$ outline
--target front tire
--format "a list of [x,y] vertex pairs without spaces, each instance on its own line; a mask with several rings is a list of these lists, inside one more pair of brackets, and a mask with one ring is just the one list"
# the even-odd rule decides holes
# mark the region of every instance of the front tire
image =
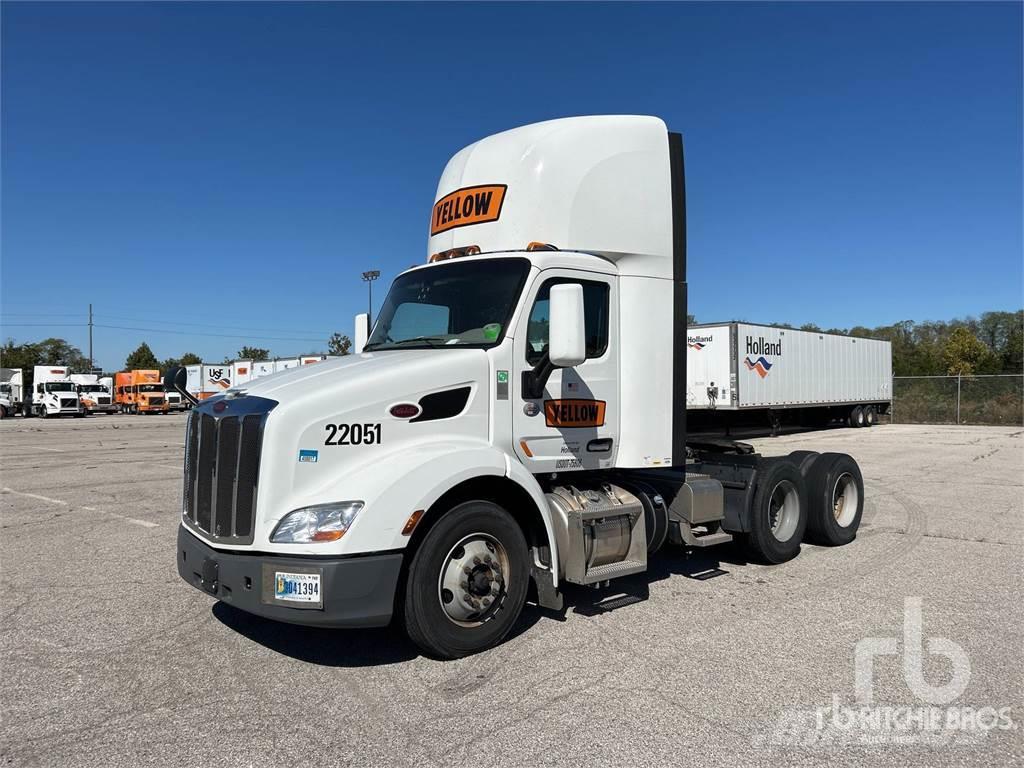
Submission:
[[758,468],[757,487],[752,504],[750,530],[746,538],[748,548],[755,558],[770,564],[779,564],[798,555],[807,524],[807,499],[806,484],[798,466],[787,459],[765,459]]
[[409,638],[428,655],[442,659],[452,659],[474,654],[498,644],[508,633],[518,618],[525,602],[529,577],[529,551],[521,529],[509,513],[497,505],[486,501],[470,501],[454,507],[436,522],[421,542],[409,567],[399,613]]

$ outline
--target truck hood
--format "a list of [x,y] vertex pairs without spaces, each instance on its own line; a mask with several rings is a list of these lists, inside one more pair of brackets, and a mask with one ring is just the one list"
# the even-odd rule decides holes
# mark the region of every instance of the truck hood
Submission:
[[[259,406],[258,398],[271,405],[264,426],[258,484],[256,544],[272,551],[302,551],[294,545],[271,545],[268,539],[275,525],[287,511],[328,500],[363,500],[368,504],[361,516],[372,516],[372,500],[381,494],[376,485],[390,477],[384,468],[397,466],[397,457],[415,455],[442,444],[488,443],[490,358],[483,349],[450,349],[402,350],[353,355],[288,370],[237,387],[220,396],[203,401],[195,410],[200,414],[233,414],[233,398],[240,400],[238,414]],[[418,404],[423,410],[417,418],[391,416],[391,406],[402,403]]]
[[[477,349],[442,349],[436,350],[397,350],[350,355],[287,370],[232,388],[225,395],[239,393],[271,399],[283,405],[311,397],[315,399],[329,390],[333,396],[344,395],[349,407],[355,407],[387,397],[407,398],[426,389],[433,389],[472,380],[487,370],[487,353]],[[346,410],[345,405],[335,400],[339,407],[331,410]]]

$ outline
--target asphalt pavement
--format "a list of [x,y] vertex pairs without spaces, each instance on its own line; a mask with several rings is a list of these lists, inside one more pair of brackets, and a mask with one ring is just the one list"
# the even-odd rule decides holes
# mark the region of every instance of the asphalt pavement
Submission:
[[1021,562],[1024,501],[1024,429],[1012,428],[886,425],[869,429],[836,429],[753,441],[768,456],[801,449],[848,451],[863,467],[867,499],[860,535],[838,550],[805,545],[798,559],[779,566],[752,565],[735,544],[691,553],[670,548],[658,555],[649,573],[614,583],[609,591],[570,589],[564,615],[528,605],[511,638],[497,649],[452,663],[426,659],[395,630],[335,631],[307,629],[261,620],[217,603],[179,580],[175,567],[175,538],[180,507],[183,415],[11,420],[0,421],[0,652],[2,656],[0,759],[3,765],[139,766],[414,765],[529,766],[718,765],[1021,765],[1023,757]]

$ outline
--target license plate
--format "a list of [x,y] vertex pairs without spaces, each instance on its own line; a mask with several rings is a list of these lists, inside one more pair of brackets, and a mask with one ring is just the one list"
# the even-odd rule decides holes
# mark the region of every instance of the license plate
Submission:
[[320,604],[322,600],[321,589],[321,574],[275,572],[274,587],[274,599],[292,602]]

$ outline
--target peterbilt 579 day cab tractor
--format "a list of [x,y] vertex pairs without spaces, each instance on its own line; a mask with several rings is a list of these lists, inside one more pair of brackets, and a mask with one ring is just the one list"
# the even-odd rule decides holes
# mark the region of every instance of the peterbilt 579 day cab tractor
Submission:
[[[195,405],[188,423],[177,566],[184,581],[241,610],[279,621],[326,627],[380,626],[396,619],[425,653],[444,658],[463,656],[499,643],[518,619],[532,580],[539,605],[561,610],[563,584],[598,585],[646,570],[650,556],[666,542],[697,548],[741,539],[758,560],[778,564],[796,556],[804,539],[834,545],[851,542],[860,522],[864,496],[860,470],[848,455],[801,452],[782,458],[762,458],[740,443],[686,444],[686,253],[682,139],[655,117],[609,116],[558,119],[490,136],[456,153],[441,176],[430,220],[429,261],[397,276],[365,345],[356,354],[250,381]],[[184,390],[184,371],[171,371],[164,383]]]

